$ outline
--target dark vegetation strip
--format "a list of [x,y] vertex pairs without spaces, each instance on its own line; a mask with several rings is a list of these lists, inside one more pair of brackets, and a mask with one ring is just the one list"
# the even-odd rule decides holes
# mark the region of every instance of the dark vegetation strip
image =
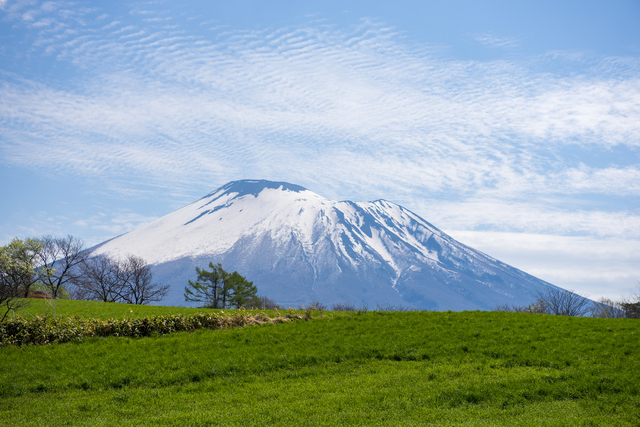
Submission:
[[303,318],[303,316],[292,311],[288,312],[283,316],[278,313],[270,318],[265,312],[255,311],[247,311],[243,309],[226,314],[222,312],[199,313],[188,315],[149,316],[140,318],[109,319],[104,320],[82,317],[62,317],[36,316],[25,318],[18,316],[0,323],[0,345],[44,345],[56,343],[62,343],[94,337],[130,337],[135,338],[169,334],[183,331],[192,332],[201,328],[214,329],[222,329],[268,323],[280,323]]

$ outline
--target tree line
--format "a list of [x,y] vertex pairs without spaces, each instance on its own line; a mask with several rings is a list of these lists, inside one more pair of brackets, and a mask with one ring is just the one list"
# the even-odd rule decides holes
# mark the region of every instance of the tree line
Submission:
[[[120,259],[102,255],[91,257],[80,239],[70,235],[66,237],[15,238],[5,246],[0,246],[0,308],[4,308],[3,320],[11,310],[16,310],[27,303],[22,299],[40,293],[51,299],[68,298],[83,300],[143,304],[161,301],[168,293],[170,285],[154,283],[150,266],[141,258],[132,254]],[[218,309],[246,307],[267,308],[278,308],[277,304],[265,296],[258,296],[256,286],[236,271],[229,273],[220,266],[211,262],[208,270],[196,267],[197,280],[189,282],[184,294],[186,302],[201,302],[205,307]],[[558,288],[547,288],[538,292],[534,302],[525,306],[500,306],[495,309],[501,311],[536,313],[571,316],[590,316],[604,318],[640,318],[640,282],[636,292],[627,298],[616,301],[604,298],[594,302],[575,292]],[[333,309],[346,310],[343,306],[337,306]]]
[[591,317],[604,318],[640,318],[640,282],[637,287],[638,291],[629,297],[616,301],[606,298],[602,298],[596,302],[591,301],[585,296],[571,290],[567,290],[558,288],[548,288],[537,291],[537,295],[534,302],[526,306],[503,305],[496,308],[497,311],[547,314],[580,317],[590,315]]
[[[19,309],[26,304],[25,298],[37,296],[54,299],[67,298],[82,300],[136,304],[147,304],[161,301],[168,293],[171,286],[154,282],[150,266],[141,258],[130,254],[122,258],[115,258],[104,255],[91,256],[80,239],[70,235],[66,237],[44,236],[40,238],[13,239],[9,244],[0,247],[0,307],[4,308],[3,320],[10,311]],[[257,296],[257,287],[236,271],[230,273],[224,270],[220,264],[209,263],[209,270],[196,267],[197,279],[185,287],[185,300],[189,302],[202,302],[205,307],[216,308],[263,307],[270,299]]]
[[70,235],[66,237],[44,236],[40,238],[13,239],[9,244],[0,247],[0,306],[5,309],[3,320],[9,311],[18,309],[27,303],[22,299],[41,292],[47,298],[57,299],[65,297],[84,300],[138,304],[146,304],[159,301],[168,293],[169,285],[155,283],[149,265],[141,258],[134,255],[129,255],[121,259],[112,258],[102,255],[91,257],[85,249],[82,240]]

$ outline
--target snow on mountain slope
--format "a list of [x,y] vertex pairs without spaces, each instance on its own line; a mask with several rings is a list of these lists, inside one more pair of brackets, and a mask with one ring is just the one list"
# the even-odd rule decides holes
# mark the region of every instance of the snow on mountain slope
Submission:
[[219,262],[229,271],[237,270],[257,285],[260,293],[286,305],[299,305],[315,300],[328,304],[347,301],[371,306],[388,304],[440,310],[491,309],[500,304],[528,304],[537,290],[551,285],[461,244],[405,208],[384,200],[368,202],[331,201],[297,185],[260,180],[244,180],[229,183],[199,200],[136,230],[93,247],[93,253],[119,257],[131,254],[143,257],[153,268],[155,281],[170,283],[173,290],[163,303],[184,305],[183,292],[188,279],[195,279],[195,266],[205,267],[210,261]]

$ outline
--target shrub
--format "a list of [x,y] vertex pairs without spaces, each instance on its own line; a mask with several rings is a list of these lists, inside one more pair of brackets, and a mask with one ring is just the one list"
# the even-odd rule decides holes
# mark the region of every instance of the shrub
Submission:
[[496,307],[495,311],[508,312],[526,313],[541,314],[549,314],[543,305],[536,303],[537,304],[532,304],[525,306],[519,306],[513,305],[509,306],[508,304],[501,305]]
[[265,296],[256,296],[251,298],[245,303],[245,307],[260,309],[273,310],[286,310],[286,308],[278,304],[273,300]]
[[309,308],[313,310],[316,310],[321,312],[326,310],[327,308],[328,307],[324,304],[318,301],[311,301],[308,305]]
[[78,339],[93,337],[121,336],[132,337],[143,337],[168,334],[181,331],[192,331],[203,328],[220,329],[267,323],[281,323],[303,318],[303,316],[292,311],[288,311],[283,317],[277,311],[274,317],[269,317],[266,313],[254,311],[248,312],[242,309],[234,314],[212,313],[199,313],[192,315],[151,316],[133,319],[112,319],[104,320],[89,318],[74,317],[64,318],[55,318],[44,316],[36,316],[28,319],[17,316],[13,319],[0,323],[0,342],[1,346],[12,345],[43,345],[55,343],[63,343]]

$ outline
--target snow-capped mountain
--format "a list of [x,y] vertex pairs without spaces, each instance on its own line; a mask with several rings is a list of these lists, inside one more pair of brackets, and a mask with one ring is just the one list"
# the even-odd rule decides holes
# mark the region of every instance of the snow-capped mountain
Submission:
[[530,304],[539,289],[554,286],[459,243],[411,211],[388,201],[358,202],[328,200],[302,187],[288,183],[259,180],[245,180],[228,183],[199,200],[142,227],[96,246],[91,252],[117,257],[133,254],[141,257],[153,265],[154,281],[171,284],[171,293],[162,303],[185,306],[183,294],[187,280],[195,280],[195,266],[206,267],[210,261],[221,262],[226,271],[236,270],[257,286],[259,293],[287,306],[297,306],[317,300],[326,304],[349,302],[370,307],[387,304],[438,310],[492,309],[501,304]]

